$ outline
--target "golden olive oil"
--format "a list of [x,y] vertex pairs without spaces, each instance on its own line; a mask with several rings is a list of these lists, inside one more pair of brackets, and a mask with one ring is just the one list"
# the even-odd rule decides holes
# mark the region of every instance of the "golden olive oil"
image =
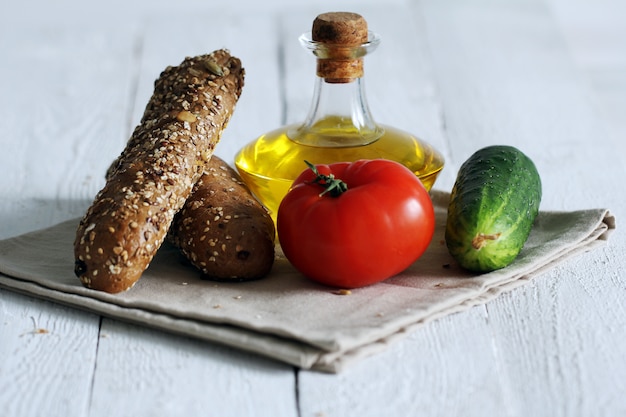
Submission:
[[398,162],[406,166],[418,176],[426,189],[430,190],[444,164],[443,157],[428,144],[405,132],[389,126],[379,125],[379,137],[366,145],[348,146],[354,133],[343,130],[341,120],[334,117],[329,117],[318,122],[316,128],[319,146],[299,143],[298,139],[291,139],[298,130],[298,126],[294,125],[279,128],[263,135],[240,150],[235,159],[235,165],[244,181],[255,195],[269,210],[275,221],[280,202],[288,191],[294,179],[307,168],[305,160],[315,164],[327,164],[337,162],[350,162],[362,159],[386,159]]

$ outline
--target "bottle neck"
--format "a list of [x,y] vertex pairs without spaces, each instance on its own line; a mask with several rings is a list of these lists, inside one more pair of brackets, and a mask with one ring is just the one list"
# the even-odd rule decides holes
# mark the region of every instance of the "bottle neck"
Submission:
[[363,78],[355,78],[348,82],[329,82],[325,79],[317,76],[312,103],[307,117],[303,123],[289,132],[289,137],[294,141],[303,145],[325,147],[344,147],[363,146],[374,142],[382,135],[383,131],[374,121],[367,102]]

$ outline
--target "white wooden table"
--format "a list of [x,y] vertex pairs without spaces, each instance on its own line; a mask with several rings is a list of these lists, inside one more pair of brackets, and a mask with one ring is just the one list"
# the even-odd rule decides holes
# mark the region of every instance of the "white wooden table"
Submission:
[[153,81],[165,66],[179,63],[183,57],[226,47],[242,59],[248,75],[244,93],[217,153],[230,161],[237,149],[262,132],[303,118],[312,94],[314,61],[295,40],[321,11],[346,10],[362,13],[384,42],[366,61],[367,92],[376,120],[419,134],[445,153],[448,164],[435,188],[450,190],[459,165],[478,148],[495,143],[516,145],[535,160],[544,182],[543,210],[570,210],[608,206],[617,217],[618,227],[606,248],[579,256],[493,302],[434,322],[384,352],[338,375],[301,371],[281,363],[215,345],[136,326],[0,289],[0,416],[382,416],[625,416],[626,408],[626,239],[619,225],[626,215],[626,3],[621,0],[440,0],[311,2],[315,6],[283,0],[213,2],[206,0],[136,2],[113,0],[91,3],[74,0],[2,0],[0,11],[0,238],[7,238],[81,215],[103,183],[103,171],[122,148],[151,94]]

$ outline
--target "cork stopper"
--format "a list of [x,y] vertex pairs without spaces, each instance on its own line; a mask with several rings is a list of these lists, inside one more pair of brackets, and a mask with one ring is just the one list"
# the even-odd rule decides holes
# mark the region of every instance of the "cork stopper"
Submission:
[[368,41],[368,29],[366,20],[359,14],[347,12],[330,12],[318,15],[313,23],[312,32],[312,40],[324,44],[327,52],[324,57],[319,57],[317,61],[317,75],[330,83],[347,83],[363,76],[363,59],[355,52],[358,47]]

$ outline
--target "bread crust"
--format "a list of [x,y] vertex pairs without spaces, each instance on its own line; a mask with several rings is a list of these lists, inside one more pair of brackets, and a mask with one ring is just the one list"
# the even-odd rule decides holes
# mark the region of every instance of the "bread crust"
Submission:
[[205,172],[197,183],[182,210],[177,214],[170,230],[171,241],[177,246],[193,265],[197,267],[207,279],[222,281],[246,281],[262,278],[269,273],[274,261],[275,227],[270,215],[267,211],[253,196],[234,169],[214,154]]
[[155,82],[154,92],[147,105],[143,116],[122,153],[109,171],[107,181],[79,224],[74,244],[75,260],[75,273],[86,287],[111,293],[124,291],[134,286],[164,240],[176,213],[181,209],[210,159],[223,131],[229,120],[243,88],[244,72],[240,61],[226,50],[217,50],[210,54],[186,58],[179,66],[166,68]]

